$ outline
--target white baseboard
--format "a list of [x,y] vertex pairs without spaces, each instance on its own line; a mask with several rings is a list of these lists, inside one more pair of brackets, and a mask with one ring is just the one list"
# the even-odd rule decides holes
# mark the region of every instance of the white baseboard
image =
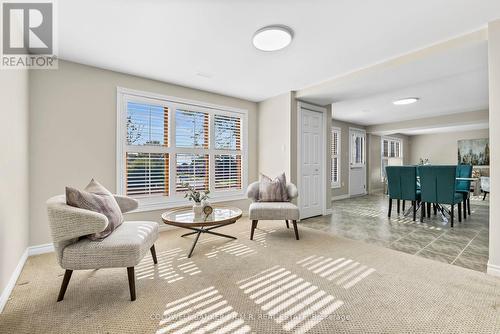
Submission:
[[1,314],[10,296],[11,292],[12,292],[19,277],[21,273],[25,263],[28,257],[28,249],[26,249],[22,255],[18,263],[7,284],[0,296],[0,312]]
[[496,265],[489,263],[487,265],[487,274],[494,276],[500,277],[500,265]]
[[332,197],[331,200],[332,201],[334,201],[346,199],[350,198],[349,194],[344,194],[346,195],[341,195]]
[[47,253],[54,252],[54,245],[51,243],[47,244],[45,244],[33,246],[31,246],[27,248],[28,256],[31,256],[43,254]]

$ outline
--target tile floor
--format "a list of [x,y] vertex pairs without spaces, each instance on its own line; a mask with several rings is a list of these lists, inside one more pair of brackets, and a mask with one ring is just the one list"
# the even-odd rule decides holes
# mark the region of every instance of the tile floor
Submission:
[[391,218],[387,218],[388,201],[387,197],[381,194],[370,195],[333,202],[333,214],[301,220],[301,224],[317,229],[332,232],[340,236],[352,239],[360,240],[415,255],[479,271],[485,272],[488,258],[489,233],[488,229],[489,219],[489,200],[482,201],[482,196],[476,196],[471,198],[471,216],[459,223],[455,220],[454,228],[450,228],[448,223],[444,223],[439,214],[435,216],[431,213],[431,218],[425,218],[423,223],[419,222],[420,212],[417,213],[417,221],[413,222],[411,214],[407,216],[396,214],[396,205],[394,204]]

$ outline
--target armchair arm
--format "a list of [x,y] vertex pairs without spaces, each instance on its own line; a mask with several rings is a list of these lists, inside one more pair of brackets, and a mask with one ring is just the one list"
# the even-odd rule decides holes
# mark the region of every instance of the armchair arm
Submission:
[[286,186],[289,199],[290,200],[294,199],[294,198],[298,197],[298,190],[296,186],[292,183],[287,183],[287,185]]
[[117,195],[113,195],[119,206],[123,214],[124,213],[129,212],[134,210],[138,208],[138,201],[135,199],[125,196]]
[[80,237],[86,235],[101,232],[108,226],[108,218],[103,214],[88,210],[78,208],[67,205],[65,201],[65,195],[53,197],[47,201],[48,219],[53,241],[55,243]]
[[252,201],[257,202],[259,199],[259,181],[255,181],[249,185],[247,189],[247,193],[246,193],[248,198],[252,199]]

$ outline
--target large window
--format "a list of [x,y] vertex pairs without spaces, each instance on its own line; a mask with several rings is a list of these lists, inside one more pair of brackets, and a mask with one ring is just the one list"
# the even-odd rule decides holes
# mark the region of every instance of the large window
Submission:
[[341,186],[340,177],[340,161],[341,157],[340,153],[341,147],[341,129],[336,127],[332,127],[331,132],[332,136],[331,157],[332,161],[331,162],[331,180],[332,184],[331,184],[333,188],[337,188]]
[[186,203],[184,196],[187,183],[200,190],[211,190],[211,201],[218,201],[242,198],[247,182],[247,158],[246,141],[247,111],[214,106],[141,92],[118,88],[118,138],[117,158],[118,192],[138,199],[142,210],[155,209]]
[[389,164],[394,165],[402,165],[403,160],[402,140],[398,138],[382,137],[381,140],[381,174],[382,180],[385,180],[386,174],[385,167],[389,165]]

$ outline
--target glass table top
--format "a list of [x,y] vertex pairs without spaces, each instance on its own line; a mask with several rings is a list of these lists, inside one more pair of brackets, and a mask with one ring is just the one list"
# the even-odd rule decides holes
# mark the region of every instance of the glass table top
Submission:
[[213,211],[209,216],[202,213],[196,216],[192,207],[185,207],[183,208],[174,209],[166,211],[162,215],[162,219],[165,224],[180,226],[206,226],[217,225],[234,222],[242,216],[242,212],[239,208],[233,207],[213,207]]

